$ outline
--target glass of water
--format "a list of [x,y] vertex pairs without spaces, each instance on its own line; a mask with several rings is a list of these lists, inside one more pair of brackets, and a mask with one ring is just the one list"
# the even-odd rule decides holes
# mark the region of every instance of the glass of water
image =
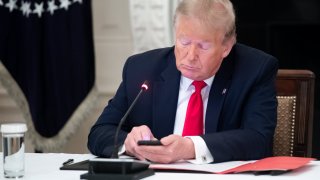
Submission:
[[3,163],[4,176],[7,178],[19,178],[24,176],[24,158],[25,150],[24,135],[27,130],[27,128],[26,124],[22,123],[10,123],[1,125],[2,141]]

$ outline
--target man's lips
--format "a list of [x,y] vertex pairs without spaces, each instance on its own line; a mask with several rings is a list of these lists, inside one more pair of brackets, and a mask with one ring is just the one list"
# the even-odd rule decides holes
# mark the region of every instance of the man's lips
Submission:
[[196,67],[183,64],[181,64],[181,67],[188,70],[196,70],[201,68]]

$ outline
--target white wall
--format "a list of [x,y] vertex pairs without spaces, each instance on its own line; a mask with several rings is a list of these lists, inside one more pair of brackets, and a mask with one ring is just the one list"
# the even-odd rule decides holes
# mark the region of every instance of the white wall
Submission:
[[113,93],[116,89],[121,79],[121,75],[122,67],[127,57],[132,54],[133,50],[133,46],[131,32],[130,28],[128,0],[107,0],[101,1],[93,0],[94,33],[95,48],[96,60],[96,75],[97,85],[100,91],[104,93]]

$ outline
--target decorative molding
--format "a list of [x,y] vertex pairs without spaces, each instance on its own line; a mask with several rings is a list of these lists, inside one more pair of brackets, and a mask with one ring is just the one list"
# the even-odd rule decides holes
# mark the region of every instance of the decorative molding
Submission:
[[151,49],[169,46],[173,45],[173,8],[177,0],[129,0],[129,6],[131,23],[132,35],[133,35],[134,53],[144,52]]

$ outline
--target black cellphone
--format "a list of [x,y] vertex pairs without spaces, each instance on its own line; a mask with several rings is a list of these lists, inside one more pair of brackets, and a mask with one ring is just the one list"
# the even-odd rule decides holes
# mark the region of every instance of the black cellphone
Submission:
[[139,145],[155,146],[159,146],[163,144],[159,141],[161,140],[140,140],[136,143]]

